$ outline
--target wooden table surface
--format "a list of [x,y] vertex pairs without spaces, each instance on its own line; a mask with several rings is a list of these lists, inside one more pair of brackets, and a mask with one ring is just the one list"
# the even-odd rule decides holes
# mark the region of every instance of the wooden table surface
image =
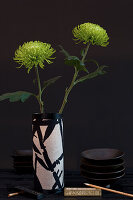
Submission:
[[[32,197],[24,196],[20,195],[8,198],[8,196],[7,198],[8,193],[15,192],[14,187],[19,185],[20,186],[24,186],[33,189],[33,175],[31,174],[18,174],[13,170],[2,170],[1,168],[0,173],[0,199],[5,200],[9,199],[12,200],[26,200],[35,199]],[[104,191],[102,197],[64,197],[63,194],[50,195],[43,199],[52,200],[88,200],[96,200],[101,199],[99,200],[106,199],[113,200],[117,199],[121,200],[125,199],[132,199],[124,196],[123,196]],[[111,186],[112,189],[114,189],[125,192],[133,194],[133,169],[128,170],[125,176],[120,180],[118,182]],[[66,172],[65,175],[65,186],[74,187],[79,187],[83,186],[84,179],[80,176],[79,172]]]

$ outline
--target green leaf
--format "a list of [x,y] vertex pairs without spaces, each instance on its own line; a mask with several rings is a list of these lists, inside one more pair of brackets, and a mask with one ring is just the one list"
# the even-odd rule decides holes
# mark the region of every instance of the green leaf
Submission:
[[99,71],[104,72],[102,71],[104,68],[108,68],[110,66],[102,65],[98,68],[100,68]]
[[2,101],[8,99],[9,99],[10,102],[15,102],[19,101],[24,102],[32,95],[34,95],[34,94],[24,91],[16,91],[18,92],[6,93],[0,96],[0,101]]
[[71,66],[76,67],[78,71],[84,71],[88,73],[88,71],[86,67],[85,66],[85,65],[78,57],[74,56],[70,56],[70,54],[65,50],[64,49],[61,45],[58,46],[61,48],[61,52],[66,56],[65,63],[67,65]]
[[94,78],[98,76],[99,75],[103,75],[107,72],[103,70],[103,69],[108,66],[103,66],[105,65],[101,66],[100,67],[96,69],[97,70],[93,72],[88,74],[89,75],[84,76],[80,78],[75,81],[75,85],[78,83],[85,81],[85,80]]
[[59,46],[61,50],[60,52],[61,52],[67,57],[69,57],[70,56],[68,52],[60,45]]
[[93,59],[90,59],[86,61],[91,62],[92,62],[97,65],[98,68],[99,66],[99,65],[97,61]]
[[84,71],[88,73],[88,71],[85,66],[85,65],[78,57],[74,56],[70,56],[65,59],[65,64],[67,65],[76,67],[78,71]]
[[62,77],[60,76],[56,76],[58,77],[55,77],[46,81],[44,81],[42,91],[43,91],[50,85],[54,83],[60,78]]
[[78,57],[74,56],[70,56],[65,59],[65,64],[71,66],[76,66],[80,64],[80,59]]
[[79,64],[78,63],[76,67],[78,71],[86,71],[84,72],[89,73],[88,70],[85,65],[81,60]]

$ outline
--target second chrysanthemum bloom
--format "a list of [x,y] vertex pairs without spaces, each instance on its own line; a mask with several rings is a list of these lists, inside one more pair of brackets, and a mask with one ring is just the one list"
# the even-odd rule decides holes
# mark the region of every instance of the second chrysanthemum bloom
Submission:
[[51,44],[45,43],[38,41],[30,41],[25,43],[16,50],[14,60],[20,64],[22,65],[20,67],[24,65],[28,70],[28,74],[33,67],[39,65],[43,70],[44,66],[44,61],[45,61],[49,64],[51,64],[53,62],[50,60],[55,58],[51,57],[55,52],[55,51],[51,46]]
[[106,30],[99,26],[99,25],[91,23],[87,22],[89,23],[86,23],[79,25],[74,28],[72,32],[75,38],[74,40],[78,41],[82,42],[81,41],[85,44],[90,43],[93,45],[105,46],[105,47],[109,44],[108,40],[109,38],[106,32]]

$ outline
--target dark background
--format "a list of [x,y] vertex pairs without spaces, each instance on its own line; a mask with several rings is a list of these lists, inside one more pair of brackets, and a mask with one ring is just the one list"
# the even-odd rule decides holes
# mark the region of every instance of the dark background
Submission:
[[[95,59],[101,64],[105,64],[109,66],[107,74],[85,82],[75,87],[70,94],[68,103],[64,111],[65,158],[65,169],[74,170],[79,169],[79,162],[80,152],[86,149],[101,147],[117,148],[123,150],[126,155],[126,162],[128,167],[133,167],[132,154],[133,156],[133,108],[132,104],[133,100],[133,82],[132,78],[133,70],[133,60],[132,56],[133,52],[133,0],[115,0],[110,1],[104,0],[81,0],[83,1],[69,0],[65,1],[61,0],[56,1],[34,0],[5,0],[0,2],[0,94],[20,90],[33,91],[34,86],[32,81],[35,75],[33,70],[27,75],[25,68],[17,69],[18,64],[13,61],[14,53],[18,46],[30,40],[37,40],[50,43],[56,50],[56,59],[52,65],[47,65],[45,70],[40,70],[42,80],[46,80],[60,74],[63,78],[48,88],[45,97],[45,106],[47,112],[58,112],[60,106],[63,99],[65,87],[69,84],[73,74],[73,68],[64,65],[64,57],[59,51],[58,45],[60,44],[73,55],[79,55],[82,45],[76,45],[73,40],[72,29],[77,25],[86,22],[90,22],[98,24],[105,28],[110,38],[110,44],[107,48],[91,46],[88,55],[89,58]],[[11,156],[14,149],[30,149],[32,145],[31,118],[32,113],[39,111],[37,101],[31,98],[24,103],[10,103],[7,101],[0,102],[0,168],[12,168]]]

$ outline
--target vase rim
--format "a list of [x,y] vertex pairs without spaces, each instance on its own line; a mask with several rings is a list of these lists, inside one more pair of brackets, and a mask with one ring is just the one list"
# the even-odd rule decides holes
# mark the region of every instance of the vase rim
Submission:
[[56,113],[33,113],[32,116],[32,118],[43,119],[41,118],[50,119],[58,119],[62,118],[62,114]]

